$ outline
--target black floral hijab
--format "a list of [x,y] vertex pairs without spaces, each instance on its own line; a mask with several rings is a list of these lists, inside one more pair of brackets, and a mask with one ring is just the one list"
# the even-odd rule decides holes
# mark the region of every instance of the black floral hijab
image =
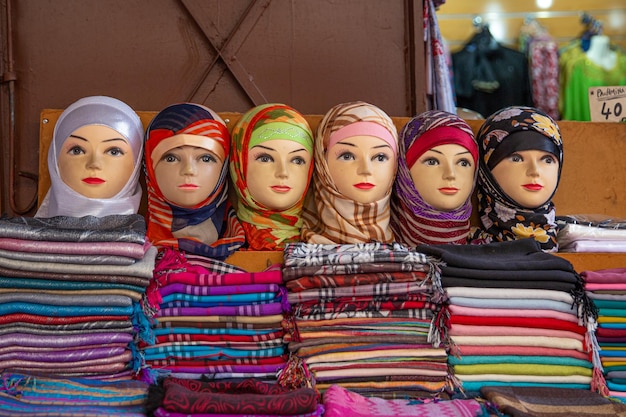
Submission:
[[537,208],[530,209],[521,206],[505,194],[492,176],[491,169],[506,156],[517,150],[537,149],[536,144],[521,143],[520,136],[512,133],[527,131],[537,132],[547,139],[539,148],[553,153],[559,162],[558,176],[560,181],[563,159],[563,146],[559,128],[555,121],[542,111],[531,107],[514,106],[501,109],[487,118],[481,127],[477,135],[480,153],[477,189],[479,214],[483,228],[474,232],[472,242],[476,244],[515,240],[525,238],[533,238],[540,243],[542,249],[547,252],[553,252],[558,250],[556,235],[558,231],[555,220],[556,212],[551,196],[545,204]]

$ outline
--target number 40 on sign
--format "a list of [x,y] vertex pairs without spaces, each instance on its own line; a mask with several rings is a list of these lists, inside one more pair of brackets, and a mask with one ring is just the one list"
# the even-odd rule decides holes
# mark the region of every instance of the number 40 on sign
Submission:
[[626,122],[626,86],[609,86],[605,87],[589,87],[589,100],[591,121],[606,122]]

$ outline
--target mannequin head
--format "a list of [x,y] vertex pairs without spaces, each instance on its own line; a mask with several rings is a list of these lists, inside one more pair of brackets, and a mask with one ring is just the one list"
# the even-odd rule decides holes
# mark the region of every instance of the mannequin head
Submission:
[[482,126],[478,135],[483,148],[481,169],[486,179],[495,185],[502,198],[512,206],[532,210],[548,204],[556,191],[560,177],[563,153],[561,136],[557,124],[548,116],[536,109],[520,107],[512,107],[502,110],[489,117]]
[[148,127],[146,136],[145,159],[147,180],[155,193],[170,205],[189,209],[204,206],[214,199],[216,194],[225,186],[225,167],[229,150],[230,138],[225,123],[215,112],[201,105],[189,103],[183,103],[170,106],[158,113]]
[[[172,204],[182,207],[191,208],[198,205],[210,195],[217,185],[226,157],[224,148],[217,140],[210,138],[203,141],[203,146],[182,145],[168,150],[156,162],[154,168],[155,180],[165,199]],[[172,140],[182,143],[189,143],[193,141],[192,135],[182,134],[173,136]]]
[[[329,180],[337,193],[346,199],[362,204],[370,204],[381,200],[390,194],[397,169],[397,132],[390,118],[386,116],[375,121],[363,120],[345,124],[338,113],[336,120],[325,120],[324,129],[320,131],[323,148],[324,164]],[[361,110],[367,111],[369,104],[364,103]]]
[[442,212],[450,212],[458,209],[468,202],[474,187],[477,172],[478,152],[478,147],[471,129],[464,121],[457,116],[446,112],[436,111],[428,111],[410,120],[401,133],[403,152],[405,159],[400,165],[402,171],[408,168],[414,188],[421,200],[433,209]]
[[310,134],[302,129],[274,122],[253,130],[248,148],[246,177],[248,189],[251,197],[259,204],[268,209],[282,211],[290,208],[297,204],[303,197],[309,185],[312,162],[312,138]]
[[37,214],[40,217],[60,215],[79,216],[91,215],[102,216],[109,214],[135,214],[139,207],[141,196],[141,188],[138,181],[141,168],[143,137],[143,126],[138,116],[133,109],[119,100],[104,96],[93,96],[80,99],[68,107],[60,116],[55,126],[53,138],[48,154],[48,164],[51,180],[51,188]]
[[189,253],[223,260],[245,243],[244,232],[228,199],[227,167],[230,148],[230,135],[225,123],[216,112],[202,105],[193,103],[179,103],[167,107],[159,112],[147,127],[144,159],[148,194],[148,221],[147,236],[153,245],[161,248],[170,247]]
[[265,210],[284,211],[301,204],[309,185],[313,166],[313,143],[312,134],[305,119],[293,109],[281,104],[269,104],[255,107],[244,114],[233,130],[233,142],[237,142],[233,149],[231,168],[231,176],[238,185],[240,196],[251,205]]
[[132,174],[134,167],[134,157],[130,143],[118,132],[106,125],[84,125],[73,131],[63,144],[57,161],[60,176],[64,183],[78,193],[90,198],[98,198],[103,199],[112,198],[120,192]]

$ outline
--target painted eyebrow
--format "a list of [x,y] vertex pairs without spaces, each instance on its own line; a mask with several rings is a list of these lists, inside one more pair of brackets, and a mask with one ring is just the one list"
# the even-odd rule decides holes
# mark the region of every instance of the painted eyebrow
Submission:
[[[471,152],[467,151],[463,151],[456,154],[454,155],[456,156],[465,154],[469,154]],[[434,149],[430,149],[429,151],[437,153],[443,155],[443,153],[439,151]]]
[[[337,144],[342,144],[348,146],[355,147],[358,145],[346,142],[338,141]],[[382,148],[384,147],[391,148],[391,146],[387,144],[383,144],[381,145],[377,145],[373,147],[373,149]]]
[[302,148],[294,150],[290,152],[288,153],[290,154],[299,152],[303,151],[307,151],[306,150],[305,148]]
[[[101,141],[103,142],[122,141],[126,143],[128,142],[123,138],[110,138],[112,139],[108,139]],[[70,137],[85,141],[87,142],[89,140],[85,138],[77,135],[75,135],[71,134]]]
[[257,147],[265,149],[271,151],[276,151],[276,149],[262,145],[258,144],[260,145],[256,145],[252,148],[257,148]]

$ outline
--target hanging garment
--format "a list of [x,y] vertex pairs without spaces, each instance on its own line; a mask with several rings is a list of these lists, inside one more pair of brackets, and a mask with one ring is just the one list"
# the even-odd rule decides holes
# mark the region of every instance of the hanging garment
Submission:
[[454,84],[457,97],[457,106],[473,110],[485,115],[489,115],[501,108],[512,105],[533,105],[529,79],[528,60],[524,53],[508,48],[497,43],[487,28],[483,29],[469,40],[461,50],[452,54],[454,77]]

